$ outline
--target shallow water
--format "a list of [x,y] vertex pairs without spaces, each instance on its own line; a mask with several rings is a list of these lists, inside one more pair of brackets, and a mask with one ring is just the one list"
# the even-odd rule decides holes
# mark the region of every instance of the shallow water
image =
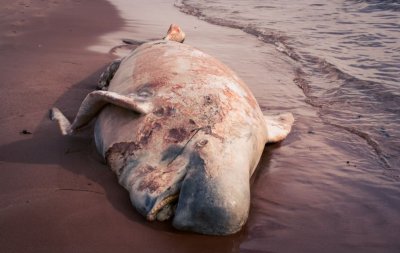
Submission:
[[[106,52],[125,38],[147,40],[163,35],[169,23],[180,23],[188,37],[185,42],[219,58],[238,73],[251,88],[265,113],[292,111],[296,119],[293,131],[284,142],[266,148],[259,167],[252,179],[252,205],[249,220],[243,231],[237,236],[211,243],[223,252],[398,252],[400,248],[398,237],[400,229],[400,139],[400,75],[400,7],[397,1],[350,1],[332,0],[323,2],[310,0],[292,1],[263,1],[257,0],[241,1],[216,0],[199,2],[192,0],[174,3],[178,9],[195,17],[178,15],[172,7],[172,1],[155,0],[145,4],[138,1],[113,0],[126,22],[122,31],[103,36],[103,42],[90,49]],[[188,239],[181,234],[168,233],[168,237]],[[190,241],[199,243],[204,237],[190,237]],[[190,249],[194,252],[208,251],[204,248]],[[161,231],[154,231],[155,241]],[[208,24],[195,18],[203,20],[218,26]]]

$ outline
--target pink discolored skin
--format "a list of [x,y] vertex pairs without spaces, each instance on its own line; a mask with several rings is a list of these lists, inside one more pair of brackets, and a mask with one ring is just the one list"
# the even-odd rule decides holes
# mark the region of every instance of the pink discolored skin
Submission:
[[[105,89],[109,81],[108,91],[94,91],[85,98],[72,125],[56,107],[52,109],[52,118],[58,121],[63,134],[71,134],[97,115],[94,134],[97,148],[117,176],[120,184],[129,191],[132,205],[149,220],[164,220],[172,218],[175,228],[206,234],[219,235],[231,234],[240,230],[247,220],[250,203],[250,190],[249,181],[260,159],[265,143],[281,141],[287,136],[293,123],[293,117],[290,113],[271,117],[263,115],[257,102],[245,83],[229,68],[216,59],[190,46],[173,41],[169,38],[143,44],[120,61],[115,61],[102,76],[101,88]],[[179,29],[179,40],[174,37],[178,42],[185,34]]]

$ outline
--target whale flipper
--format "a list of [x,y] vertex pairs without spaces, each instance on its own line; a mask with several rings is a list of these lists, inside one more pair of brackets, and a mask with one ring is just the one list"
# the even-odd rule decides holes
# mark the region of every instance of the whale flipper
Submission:
[[274,143],[279,142],[286,138],[286,137],[289,133],[294,122],[294,118],[292,114],[293,113],[285,113],[281,114],[272,116],[268,116],[264,115],[265,122],[267,127],[267,143]]
[[141,114],[146,114],[152,111],[153,107],[152,103],[136,94],[131,94],[127,96],[121,95],[117,93],[109,91],[93,91],[87,95],[82,103],[74,120],[71,125],[68,120],[62,113],[58,108],[52,108],[50,112],[50,117],[52,120],[56,120],[59,124],[60,129],[63,135],[70,135],[74,133],[74,131],[84,126],[90,122],[94,118],[95,118],[102,108],[108,104],[112,104],[125,109]]

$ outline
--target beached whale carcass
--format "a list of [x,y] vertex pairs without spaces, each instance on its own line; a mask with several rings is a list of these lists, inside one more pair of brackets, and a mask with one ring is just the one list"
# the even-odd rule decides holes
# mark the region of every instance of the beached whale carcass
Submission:
[[96,121],[94,131],[96,146],[118,178],[120,184],[130,192],[131,201],[138,211],[150,220],[164,220],[172,217],[175,228],[207,234],[222,235],[234,233],[241,229],[247,220],[250,203],[250,193],[249,180],[259,162],[265,143],[282,141],[290,131],[294,119],[290,113],[269,117],[263,115],[257,102],[247,86],[233,71],[216,59],[188,45],[180,43],[184,38],[184,34],[179,27],[173,25],[164,39],[143,44],[121,60],[113,62],[102,76],[100,84],[103,90],[90,93],[84,100],[72,125],[57,108],[52,108],[52,117],[59,122],[63,134],[72,134],[95,117]]

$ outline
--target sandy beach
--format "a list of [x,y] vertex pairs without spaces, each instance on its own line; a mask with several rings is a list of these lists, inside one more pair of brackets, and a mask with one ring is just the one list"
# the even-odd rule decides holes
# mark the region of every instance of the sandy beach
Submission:
[[[221,238],[179,233],[167,223],[149,223],[133,209],[130,203],[128,194],[118,183],[113,174],[96,154],[90,128],[74,138],[62,138],[55,124],[48,119],[48,109],[54,106],[62,108],[69,117],[73,117],[85,95],[95,89],[98,77],[108,63],[117,56],[91,51],[87,48],[97,43],[99,36],[120,29],[124,23],[113,6],[104,1],[73,1],[64,0],[51,2],[41,1],[8,1],[2,9],[0,56],[2,76],[0,81],[3,90],[0,94],[1,100],[0,165],[1,169],[0,184],[0,243],[3,252],[200,252],[230,252],[240,235]],[[163,36],[170,24],[167,23],[151,36]],[[149,39],[150,34],[144,34],[142,39]]]
[[[296,86],[296,64],[290,58],[243,31],[214,25],[180,12],[172,0],[136,1],[134,10],[124,7],[125,0],[106,1],[60,0],[53,1],[5,0],[0,10],[0,84],[2,88],[0,96],[0,252],[255,252],[380,252],[394,252],[400,248],[395,229],[399,227],[396,219],[398,204],[396,195],[398,171],[382,171],[380,162],[369,158],[376,156],[364,139],[355,137],[347,131],[339,131],[318,119],[318,110],[309,104],[302,90]],[[122,39],[145,41],[163,37],[171,23],[180,24],[187,36],[185,42],[215,56],[233,69],[249,85],[264,112],[271,113],[289,111],[294,113],[296,121],[293,131],[283,143],[267,146],[252,181],[252,203],[248,222],[242,231],[235,235],[222,237],[205,236],[177,231],[167,222],[147,222],[131,205],[128,193],[118,183],[116,178],[96,152],[90,126],[74,137],[62,137],[56,124],[48,119],[48,110],[55,106],[73,118],[83,98],[95,89],[99,75],[112,60],[126,54],[126,49],[109,50],[122,44]],[[339,191],[350,185],[361,189],[371,187],[368,193],[349,190],[345,196]],[[368,152],[363,158],[355,147],[365,147]],[[382,203],[392,208],[386,210],[384,217],[380,216]],[[359,180],[351,181],[356,176]]]

